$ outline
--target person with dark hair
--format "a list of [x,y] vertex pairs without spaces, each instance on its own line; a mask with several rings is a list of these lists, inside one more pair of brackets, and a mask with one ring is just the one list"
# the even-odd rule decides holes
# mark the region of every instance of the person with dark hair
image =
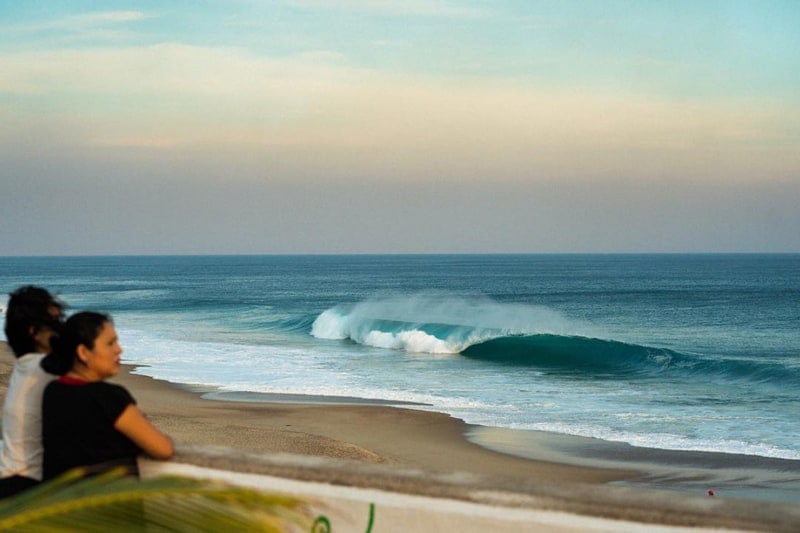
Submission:
[[42,402],[42,437],[44,449],[43,473],[45,481],[75,467],[86,467],[90,474],[101,472],[117,466],[127,467],[130,473],[138,475],[136,457],[143,452],[154,459],[169,459],[173,453],[172,439],[153,426],[137,407],[134,399],[124,387],[103,381],[119,373],[121,349],[111,317],[105,314],[87,311],[74,314],[65,322],[60,335],[52,340],[52,352],[42,360],[42,369],[62,376],[45,387]]
[[30,285],[21,287],[11,293],[5,313],[5,335],[15,359],[3,405],[2,438],[0,445],[0,498],[8,497],[37,484],[42,478],[41,402],[44,387],[56,377],[45,372],[40,366],[40,362],[50,350],[50,340],[61,328],[64,304],[43,288]]

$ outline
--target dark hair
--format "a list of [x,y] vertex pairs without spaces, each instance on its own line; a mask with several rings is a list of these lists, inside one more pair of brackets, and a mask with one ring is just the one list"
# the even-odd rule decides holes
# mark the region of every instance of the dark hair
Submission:
[[110,316],[102,313],[86,311],[73,314],[67,319],[60,333],[51,339],[51,352],[41,362],[41,366],[46,372],[57,375],[63,375],[71,370],[76,359],[78,346],[85,345],[88,349],[93,349],[97,338],[106,323],[113,323]]
[[[19,288],[10,294],[6,314],[4,330],[8,343],[16,357],[36,351],[36,344],[31,331],[36,332],[44,327],[50,327],[55,333],[60,329],[63,319],[63,310],[65,305],[45,289],[37,286],[28,285]],[[58,316],[54,317],[51,313],[52,308],[58,310]]]

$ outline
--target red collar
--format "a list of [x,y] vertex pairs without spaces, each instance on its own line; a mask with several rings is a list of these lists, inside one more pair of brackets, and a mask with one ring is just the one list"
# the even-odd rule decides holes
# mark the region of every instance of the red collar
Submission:
[[87,385],[89,382],[81,378],[74,377],[72,376],[64,375],[58,378],[58,382],[67,385],[80,386]]

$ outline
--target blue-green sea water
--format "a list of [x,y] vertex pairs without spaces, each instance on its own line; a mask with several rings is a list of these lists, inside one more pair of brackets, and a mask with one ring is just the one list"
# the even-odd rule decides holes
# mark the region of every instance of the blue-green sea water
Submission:
[[350,397],[419,403],[421,408],[449,413],[470,423],[501,428],[544,430],[670,450],[701,450],[800,460],[800,254],[779,255],[460,255],[53,257],[0,258],[0,306],[5,306],[6,294],[21,284],[38,284],[57,292],[73,310],[94,309],[114,315],[127,363],[144,365],[138,372],[173,382],[218,387],[221,391]]

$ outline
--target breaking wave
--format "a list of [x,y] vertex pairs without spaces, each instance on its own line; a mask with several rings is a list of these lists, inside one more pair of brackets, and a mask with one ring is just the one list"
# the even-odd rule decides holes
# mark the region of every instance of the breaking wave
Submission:
[[554,372],[590,375],[594,377],[613,376],[651,375],[669,372],[712,375],[726,379],[743,379],[779,383],[799,379],[797,370],[776,364],[742,361],[684,353],[669,349],[635,344],[594,336],[592,328],[547,307],[502,303],[483,298],[467,298],[418,296],[365,301],[352,305],[335,307],[322,312],[311,325],[311,334],[319,339],[347,340],[367,346],[428,354],[459,354],[464,357],[508,365],[532,367]]

